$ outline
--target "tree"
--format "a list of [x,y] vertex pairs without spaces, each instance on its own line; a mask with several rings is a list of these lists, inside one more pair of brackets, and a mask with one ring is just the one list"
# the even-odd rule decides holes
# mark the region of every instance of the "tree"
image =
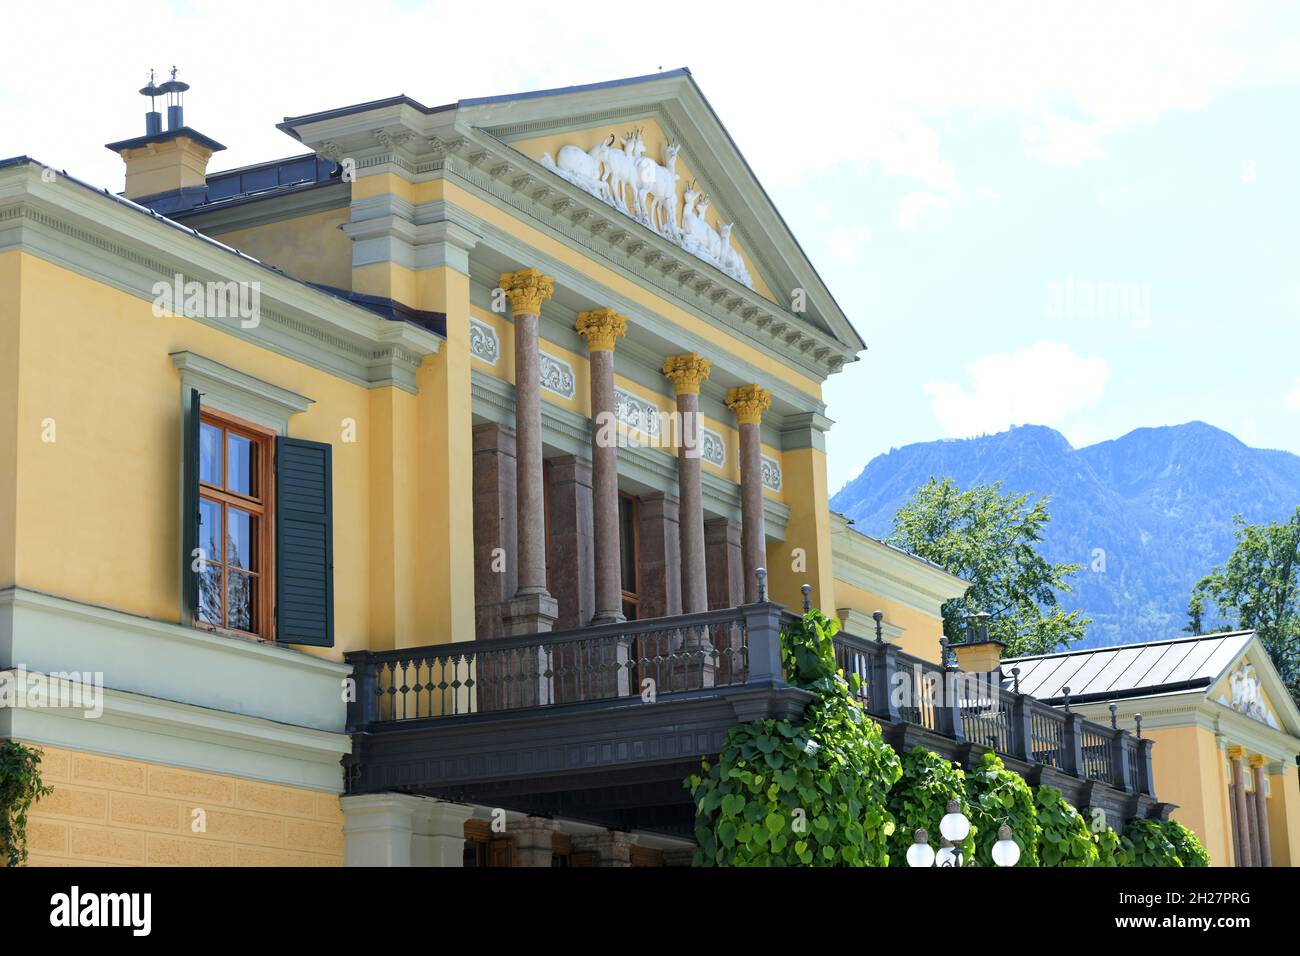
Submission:
[[1079,570],[1079,565],[1051,564],[1037,550],[1050,517],[1047,497],[1029,504],[1029,494],[1002,494],[1000,483],[960,490],[951,479],[929,479],[897,513],[889,542],[935,563],[972,583],[964,598],[946,602],[943,608],[944,634],[953,644],[965,640],[964,614],[981,610],[991,613],[990,636],[1004,643],[1009,656],[1049,653],[1080,640],[1090,620],[1060,607],[1058,595],[1071,592],[1068,578]]
[[1254,630],[1293,697],[1300,703],[1300,506],[1285,523],[1250,525],[1239,515],[1235,517],[1235,548],[1224,565],[1216,567],[1194,586],[1188,609],[1189,620],[1188,631],[1195,634],[1205,633],[1211,613],[1216,611],[1222,621],[1210,629]]

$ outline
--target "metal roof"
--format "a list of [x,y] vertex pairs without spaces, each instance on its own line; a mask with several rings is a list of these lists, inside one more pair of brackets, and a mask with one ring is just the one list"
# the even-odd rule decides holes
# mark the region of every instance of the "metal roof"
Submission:
[[1019,690],[1048,703],[1061,703],[1068,687],[1071,702],[1083,702],[1174,693],[1212,686],[1231,662],[1239,656],[1254,636],[1253,630],[1208,635],[1002,660],[1001,667],[1004,684],[1010,686],[1014,680],[1011,669],[1019,668]]

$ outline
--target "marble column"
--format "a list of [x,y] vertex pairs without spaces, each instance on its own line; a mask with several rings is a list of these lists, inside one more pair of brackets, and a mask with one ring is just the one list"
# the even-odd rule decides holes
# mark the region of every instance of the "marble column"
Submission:
[[622,603],[617,457],[618,432],[615,406],[613,363],[616,339],[626,334],[627,319],[610,308],[580,312],[576,325],[577,331],[587,342],[590,366],[590,403],[593,422],[592,443],[593,478],[593,524],[596,577],[596,611],[592,624],[623,622]]
[[550,536],[552,565],[551,588],[560,608],[556,628],[564,630],[588,626],[595,613],[595,578],[592,533],[592,464],[588,459],[574,455],[565,455],[548,460],[551,532]]
[[1249,867],[1254,865],[1251,851],[1252,841],[1249,824],[1249,814],[1246,790],[1246,777],[1244,767],[1244,750],[1238,746],[1228,749],[1228,755],[1231,762],[1233,777],[1233,794],[1238,851],[1237,867]]
[[1255,819],[1257,835],[1256,847],[1258,851],[1256,866],[1272,867],[1272,859],[1265,776],[1266,757],[1255,755],[1248,760],[1253,773],[1255,808]]
[[699,393],[711,370],[711,362],[693,352],[667,357],[661,369],[674,386],[679,423],[678,460],[682,611],[688,615],[708,610],[708,598],[701,477],[702,434],[700,430]]
[[554,280],[530,267],[500,276],[501,287],[510,302],[514,320],[516,424],[518,588],[505,614],[505,628],[508,635],[522,635],[550,631],[558,615],[558,605],[546,588],[544,500],[539,355],[539,325],[541,304],[552,296]]
[[503,612],[517,590],[516,444],[514,431],[498,423],[485,423],[473,427],[473,505],[476,637],[483,640],[504,635]]
[[726,397],[726,403],[736,416],[739,431],[742,520],[742,549],[746,603],[755,603],[759,596],[755,570],[766,567],[766,556],[764,502],[762,476],[760,427],[762,414],[771,407],[771,393],[755,384],[730,389]]
[[744,579],[740,523],[732,519],[720,517],[705,521],[705,541],[708,593],[708,606],[710,610],[732,608],[741,605],[744,600]]
[[682,614],[682,582],[679,523],[680,505],[678,499],[659,493],[640,496],[639,503],[640,618],[649,618]]

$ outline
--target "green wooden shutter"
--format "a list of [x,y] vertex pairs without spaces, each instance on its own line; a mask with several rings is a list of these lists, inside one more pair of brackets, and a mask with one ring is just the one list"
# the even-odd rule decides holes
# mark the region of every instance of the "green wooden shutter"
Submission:
[[[200,467],[200,446],[199,442],[201,399],[199,391],[191,388],[184,426],[183,501],[183,523],[182,534],[183,552],[182,577],[185,607],[191,615],[197,614],[200,575],[196,568],[196,551],[199,547],[200,527],[200,503],[199,499]],[[193,620],[183,620],[182,624],[189,625]]]
[[276,441],[276,639],[285,643],[333,646],[332,476],[331,445],[282,437]]

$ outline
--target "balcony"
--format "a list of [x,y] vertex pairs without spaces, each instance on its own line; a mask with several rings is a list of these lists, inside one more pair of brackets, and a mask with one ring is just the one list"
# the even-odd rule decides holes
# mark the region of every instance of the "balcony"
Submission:
[[[347,765],[348,793],[404,792],[543,815],[565,816],[607,826],[691,835],[694,809],[681,780],[719,750],[731,726],[756,719],[797,717],[811,698],[807,692],[786,685],[780,663],[780,629],[797,618],[779,605],[765,602],[725,610],[501,639],[346,654],[358,686],[348,717],[355,744]],[[857,697],[900,753],[918,744],[966,766],[990,749],[1030,782],[1056,786],[1074,806],[1102,807],[1117,829],[1130,817],[1168,814],[1152,788],[1151,742],[1049,706],[1002,684],[998,675],[967,674],[904,654],[894,645],[843,633],[835,637],[836,656],[846,675],[858,675]]]

